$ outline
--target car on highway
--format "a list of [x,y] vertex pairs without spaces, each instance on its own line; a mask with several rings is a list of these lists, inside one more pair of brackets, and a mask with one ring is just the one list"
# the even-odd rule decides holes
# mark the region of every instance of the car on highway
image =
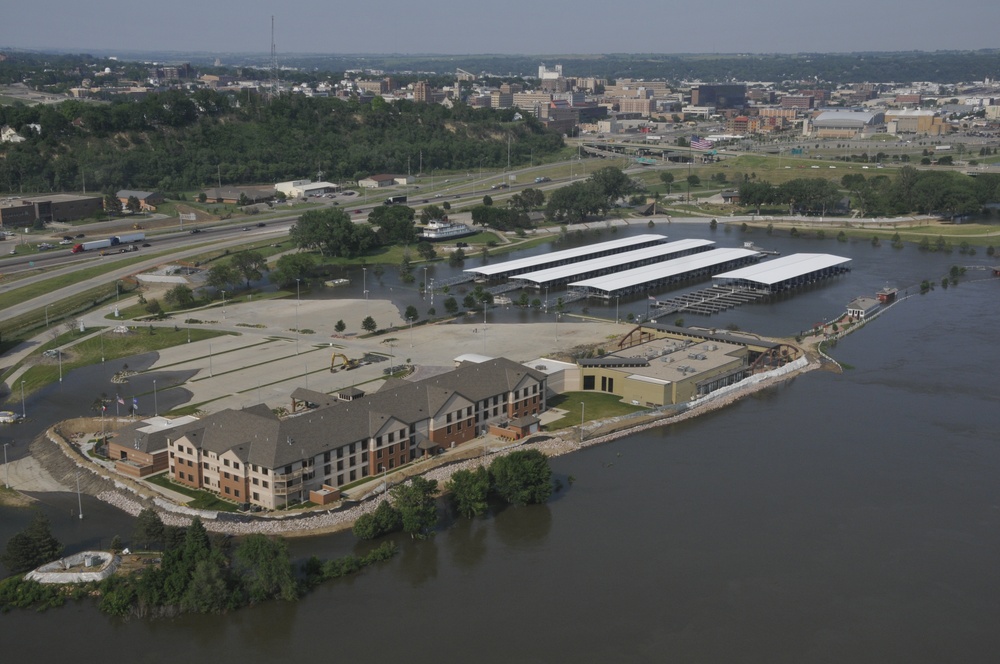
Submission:
[[243,228],[242,226],[242,231],[249,231],[251,230],[249,226],[244,226]]
[[259,228],[265,227],[266,225],[265,223],[261,222],[259,223],[258,223],[255,225]]
[[72,238],[68,239],[64,238],[65,239],[60,240],[59,244],[62,245],[68,245],[73,243]]
[[147,242],[148,243],[143,243],[141,246],[145,248],[147,248],[151,246],[151,244]]
[[189,231],[190,234],[198,234],[202,232],[202,230],[198,228],[196,228]]
[[352,212],[355,214],[361,214],[363,210],[357,209]]
[[85,234],[84,233],[80,233],[75,236],[76,239],[84,238],[85,236]]

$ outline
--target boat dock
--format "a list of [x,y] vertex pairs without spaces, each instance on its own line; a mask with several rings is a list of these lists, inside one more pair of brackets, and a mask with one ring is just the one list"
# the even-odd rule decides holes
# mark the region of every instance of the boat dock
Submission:
[[651,307],[651,318],[677,313],[686,312],[704,315],[710,315],[736,307],[743,304],[756,301],[768,295],[767,291],[738,287],[714,285],[713,286],[689,293],[683,294],[664,301],[657,301]]

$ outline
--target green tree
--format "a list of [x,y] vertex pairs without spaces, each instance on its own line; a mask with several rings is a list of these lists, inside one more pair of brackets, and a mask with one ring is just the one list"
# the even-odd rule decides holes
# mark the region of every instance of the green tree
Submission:
[[338,208],[315,210],[304,213],[288,233],[293,243],[300,248],[317,250],[326,256],[356,257],[377,246],[378,239],[369,224],[354,224],[346,212]]
[[402,518],[400,512],[386,500],[382,500],[374,511],[362,515],[356,520],[352,530],[357,538],[365,540],[371,540],[402,529]]
[[419,216],[420,222],[425,225],[431,221],[436,221],[441,220],[446,217],[446,213],[438,206],[434,204],[431,204],[422,209]]
[[262,279],[262,271],[266,266],[266,260],[260,252],[247,250],[239,252],[233,255],[231,262],[233,268],[245,282],[247,288],[251,288],[251,281]]
[[489,470],[494,490],[507,502],[517,505],[524,505],[544,502],[552,493],[551,470],[546,456],[537,450],[519,450],[507,455],[499,457],[492,462]]
[[0,559],[6,568],[12,573],[17,574],[29,571],[41,565],[58,559],[62,552],[63,548],[60,542],[52,535],[47,517],[39,512],[27,527],[10,538]]
[[431,260],[437,257],[437,252],[431,243],[426,241],[422,241],[417,244],[416,251],[424,260]]
[[462,264],[466,257],[464,250],[460,247],[454,251],[450,253],[449,260],[449,264],[452,266],[457,266]]
[[416,307],[412,305],[406,307],[404,315],[405,319],[415,321],[419,318],[419,313]]
[[433,528],[437,521],[437,512],[435,502],[435,495],[437,491],[437,481],[418,476],[405,483],[394,486],[390,493],[392,498],[393,506],[399,511],[402,523],[402,530],[413,537],[423,537]]
[[611,166],[596,170],[588,179],[587,183],[595,188],[598,193],[609,205],[639,190],[637,186],[620,168]]
[[141,204],[139,200],[136,196],[132,195],[128,197],[125,207],[134,214],[139,212],[141,209]]
[[240,279],[239,273],[230,265],[221,263],[212,266],[208,271],[206,282],[207,285],[218,290],[228,290],[232,289],[234,285],[238,283]]
[[661,182],[667,186],[668,192],[668,196],[671,192],[672,185],[675,180],[674,174],[669,172],[662,172],[658,175]]
[[369,333],[375,332],[378,328],[376,321],[370,316],[368,316],[362,320],[362,329]]
[[493,200],[491,196],[487,194],[488,195],[484,195],[483,200],[483,205],[486,206],[492,206],[493,204]]
[[338,334],[342,334],[346,330],[346,326],[345,322],[341,319],[336,322],[334,329]]
[[279,257],[268,275],[271,281],[284,287],[288,287],[295,284],[296,280],[307,281],[314,273],[317,261],[315,256],[308,253],[297,252],[285,254]]
[[121,214],[123,207],[120,199],[115,194],[107,194],[104,198],[104,209],[107,214],[113,216]]
[[490,486],[489,472],[481,466],[474,471],[464,470],[456,471],[445,485],[445,490],[450,493],[452,502],[456,510],[461,516],[469,518],[485,514],[488,508],[487,498]]
[[454,297],[448,297],[444,302],[444,306],[446,311],[450,314],[455,314],[459,309],[459,305],[457,301]]
[[223,611],[227,606],[230,596],[225,570],[224,562],[220,560],[221,556],[207,556],[197,560],[194,564],[189,581],[180,603],[181,608],[186,611],[200,613],[218,613]]
[[403,244],[409,244],[417,241],[418,234],[414,223],[415,211],[410,207],[403,205],[391,205],[373,209],[370,213],[368,219],[369,223],[376,229],[375,233],[380,245]]
[[192,305],[195,301],[194,295],[191,288],[183,284],[178,284],[167,291],[164,296],[165,301],[176,308],[186,308]]
[[164,525],[157,512],[149,507],[141,511],[138,515],[132,535],[132,544],[134,548],[141,550],[147,550],[155,548],[158,544],[162,546],[164,538]]
[[243,539],[235,552],[234,567],[250,602],[257,603],[272,599],[292,600],[297,598],[298,593],[286,542],[279,538],[270,538],[260,534],[252,534]]

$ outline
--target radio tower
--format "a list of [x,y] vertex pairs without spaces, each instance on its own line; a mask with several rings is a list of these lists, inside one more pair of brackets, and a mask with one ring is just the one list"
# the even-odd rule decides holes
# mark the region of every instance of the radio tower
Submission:
[[278,93],[278,74],[276,50],[274,36],[274,17],[272,14],[271,19],[271,36],[270,67],[271,79],[269,83],[268,101],[272,100]]

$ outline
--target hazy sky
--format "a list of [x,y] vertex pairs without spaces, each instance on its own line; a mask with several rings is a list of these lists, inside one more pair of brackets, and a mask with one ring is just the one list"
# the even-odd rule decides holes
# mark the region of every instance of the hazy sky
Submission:
[[270,52],[271,15],[275,15],[275,39],[277,52],[358,53],[486,53],[561,54],[653,52],[657,53],[822,52],[1000,48],[1000,3],[995,0],[909,0],[903,3],[887,0],[713,0],[709,2],[666,0],[492,0],[459,0],[348,2],[313,0],[219,2],[194,0],[148,3],[123,0],[8,0],[0,21],[0,47],[73,50],[160,50],[224,52]]

